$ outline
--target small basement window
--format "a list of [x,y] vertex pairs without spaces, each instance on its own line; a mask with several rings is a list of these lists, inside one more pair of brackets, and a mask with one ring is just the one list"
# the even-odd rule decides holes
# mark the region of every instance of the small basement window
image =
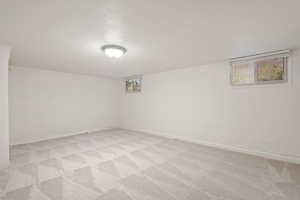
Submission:
[[129,93],[141,92],[141,88],[142,78],[141,76],[137,76],[135,77],[131,77],[126,79],[125,82],[126,88],[126,92]]
[[290,56],[288,51],[277,53],[273,53],[247,57],[234,59],[231,60],[231,81],[232,85],[242,85],[261,84],[282,83],[288,81],[288,65]]

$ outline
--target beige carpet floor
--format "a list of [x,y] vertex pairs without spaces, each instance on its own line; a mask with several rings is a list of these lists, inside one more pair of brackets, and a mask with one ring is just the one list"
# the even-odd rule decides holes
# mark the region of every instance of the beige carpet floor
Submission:
[[203,200],[209,199],[246,200],[300,200],[300,165],[268,160],[263,158],[225,151],[184,142],[123,130],[112,130],[90,134],[85,134],[23,145],[11,146],[11,163],[9,168],[0,172],[0,185],[1,199],[6,200]]

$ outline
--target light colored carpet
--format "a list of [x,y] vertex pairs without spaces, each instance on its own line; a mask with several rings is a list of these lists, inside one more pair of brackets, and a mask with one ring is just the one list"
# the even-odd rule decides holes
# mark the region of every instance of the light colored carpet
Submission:
[[113,130],[97,133],[80,135],[59,139],[50,140],[24,145],[19,145],[11,147],[11,164],[9,168],[0,172],[0,183],[1,199],[6,200],[203,200],[209,199],[248,200],[300,200],[300,166],[293,164],[269,160],[257,157],[224,151],[170,139],[122,130]]

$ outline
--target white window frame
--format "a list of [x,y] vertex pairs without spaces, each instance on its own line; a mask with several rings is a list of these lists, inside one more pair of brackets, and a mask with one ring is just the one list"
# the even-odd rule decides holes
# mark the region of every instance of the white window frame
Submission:
[[[125,85],[125,92],[130,94],[131,93],[140,93],[142,90],[142,76],[140,75],[136,75],[134,76],[126,77],[124,81]],[[139,80],[140,82],[140,90],[138,91],[129,91],[127,90],[127,86],[126,82],[131,80]]]
[[[230,84],[235,87],[242,86],[261,85],[265,85],[283,83],[288,83],[290,78],[290,74],[291,56],[291,51],[289,50],[285,50],[283,51],[279,51],[261,54],[250,56],[235,58],[231,59],[230,62]],[[257,68],[255,65],[256,62],[262,60],[272,59],[273,58],[285,58],[284,63],[285,61],[284,67],[284,71],[283,80],[263,81],[258,81],[256,78],[257,73],[256,72]],[[241,83],[239,84],[233,83],[233,75],[234,69],[236,64],[241,64],[243,63],[248,63],[252,65],[253,69],[253,76],[254,80],[253,83]]]

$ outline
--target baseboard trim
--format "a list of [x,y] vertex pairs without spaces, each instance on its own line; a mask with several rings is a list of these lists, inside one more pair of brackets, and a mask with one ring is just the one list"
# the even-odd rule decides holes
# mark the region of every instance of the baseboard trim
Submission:
[[291,163],[300,164],[300,157],[298,156],[290,155],[286,155],[268,152],[258,151],[248,149],[244,148],[227,145],[208,142],[209,141],[204,141],[196,139],[193,139],[181,136],[169,134],[170,133],[166,133],[148,130],[140,129],[138,129],[122,128],[122,129],[136,132],[140,132],[157,136],[159,136],[171,139],[176,139],[188,142],[205,146],[212,147],[224,150],[252,155],[274,160],[282,161]]
[[117,127],[106,127],[104,128],[93,129],[82,131],[69,133],[67,134],[63,134],[57,135],[59,134],[49,137],[45,137],[37,139],[33,138],[28,139],[21,141],[15,141],[10,143],[10,146],[26,144],[28,144],[36,142],[42,142],[40,141],[55,139],[67,137],[77,135],[89,133],[99,132],[115,130],[116,129],[120,129]]

